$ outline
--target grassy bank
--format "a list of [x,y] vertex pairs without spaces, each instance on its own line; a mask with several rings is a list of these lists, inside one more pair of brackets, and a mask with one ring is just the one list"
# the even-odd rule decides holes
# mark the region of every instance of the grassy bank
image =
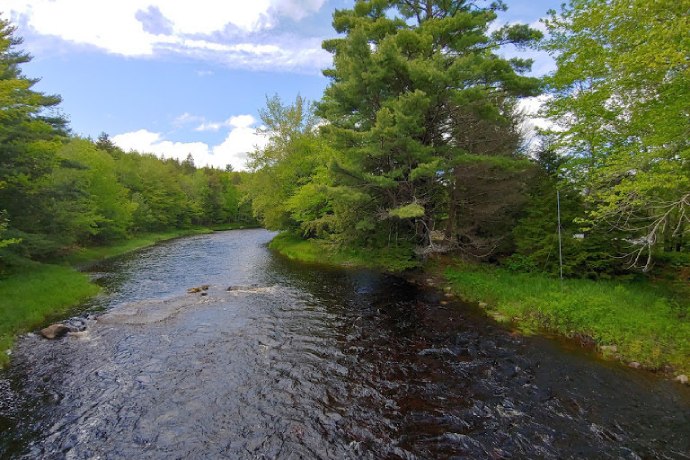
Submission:
[[101,246],[81,248],[74,251],[68,256],[64,258],[61,262],[76,266],[87,265],[102,260],[120,255],[164,241],[184,236],[208,233],[213,230],[206,228],[193,228],[195,229],[175,230],[166,232],[150,233],[138,235],[130,239],[114,242],[105,246]]
[[28,261],[24,261],[14,269],[12,273],[0,279],[0,368],[10,361],[6,351],[11,348],[16,335],[42,327],[52,320],[65,316],[73,308],[99,292],[99,288],[90,282],[89,277],[72,267],[82,266],[149,246],[162,241],[188,235],[208,233],[212,229],[199,228],[141,235],[105,246],[80,249],[53,264],[45,264]]
[[89,277],[70,267],[35,263],[29,263],[0,282],[0,367],[6,365],[9,359],[5,351],[11,348],[16,335],[42,326],[47,321],[67,312],[75,305],[98,293],[99,288],[90,282]]
[[472,265],[463,265],[446,269],[445,276],[455,293],[468,300],[480,302],[490,314],[500,321],[514,323],[522,332],[531,333],[544,329],[568,336],[582,336],[591,337],[604,354],[628,363],[637,362],[650,369],[658,369],[669,364],[677,374],[690,373],[690,318],[687,298],[675,297],[672,292],[648,282],[572,280],[562,281],[538,274],[521,274],[491,267]]
[[400,248],[364,249],[342,248],[326,241],[312,239],[306,240],[286,232],[278,235],[271,241],[269,247],[290,259],[308,263],[348,267],[356,267],[378,269],[393,272],[397,272],[417,266],[417,262],[412,259],[410,249]]
[[[676,374],[690,374],[690,301],[683,292],[675,292],[663,286],[646,281],[598,281],[573,279],[561,281],[541,274],[529,273],[516,273],[490,266],[471,264],[461,264],[446,268],[443,275],[456,295],[467,300],[479,302],[490,315],[501,322],[511,324],[527,335],[546,331],[593,341],[605,356],[628,363],[636,363],[653,370],[670,366]],[[378,251],[364,250],[343,250],[319,240],[304,240],[288,233],[279,234],[269,246],[290,259],[311,263],[401,271],[416,265],[403,253],[394,254],[386,248]],[[424,269],[431,275],[440,268],[428,266]]]

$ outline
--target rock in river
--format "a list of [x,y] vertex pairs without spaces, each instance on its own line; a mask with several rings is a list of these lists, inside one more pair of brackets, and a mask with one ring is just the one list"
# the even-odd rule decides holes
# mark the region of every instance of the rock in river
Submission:
[[47,339],[56,339],[64,336],[71,330],[67,325],[56,323],[58,324],[53,324],[41,330],[40,332],[43,337]]

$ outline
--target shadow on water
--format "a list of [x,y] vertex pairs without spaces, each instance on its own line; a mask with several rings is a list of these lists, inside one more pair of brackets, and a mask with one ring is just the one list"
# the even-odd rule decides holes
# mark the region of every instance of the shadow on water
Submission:
[[[0,376],[0,454],[4,457],[49,458],[429,458],[690,458],[690,391],[649,374],[600,361],[585,352],[570,349],[554,339],[517,337],[493,323],[471,306],[456,302],[442,306],[439,292],[416,287],[394,277],[368,271],[319,268],[301,265],[270,254],[263,246],[273,235],[260,229],[199,236],[171,242],[94,268],[94,273],[108,292],[96,302],[106,313],[88,323],[88,333],[52,343],[30,335],[19,340],[10,369]],[[187,287],[209,284],[208,295],[186,294]]]

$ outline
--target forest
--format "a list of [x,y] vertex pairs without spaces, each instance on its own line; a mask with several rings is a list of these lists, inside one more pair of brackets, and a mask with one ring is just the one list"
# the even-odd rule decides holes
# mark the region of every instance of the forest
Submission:
[[68,254],[77,247],[105,245],[143,233],[204,226],[224,225],[235,222],[254,223],[249,205],[243,202],[240,189],[248,173],[195,167],[192,156],[181,162],[174,159],[162,159],[144,152],[125,152],[114,144],[104,132],[97,140],[81,138],[70,133],[66,119],[58,110],[59,96],[43,94],[31,89],[37,81],[22,74],[20,66],[30,60],[30,56],[18,49],[21,41],[8,21],[1,21],[0,27],[0,143],[2,154],[0,158],[0,252],[0,270],[9,271],[24,260],[47,261]]
[[[339,37],[322,43],[333,58],[333,66],[323,72],[330,82],[320,101],[309,101],[299,96],[289,103],[270,95],[260,113],[268,146],[250,153],[249,172],[196,167],[191,156],[184,162],[118,149],[104,133],[96,140],[74,137],[59,110],[60,97],[34,91],[35,80],[22,74],[21,65],[30,60],[9,21],[0,21],[0,270],[9,275],[26,260],[52,261],[81,247],[105,245],[148,232],[240,223],[286,232],[278,239],[296,246],[305,242],[334,254],[353,252],[388,270],[406,270],[441,255],[537,276],[613,280],[665,275],[686,289],[690,263],[687,239],[690,231],[690,22],[686,2],[633,0],[574,0],[543,20],[547,34],[522,24],[496,25],[497,11],[505,7],[502,1],[486,5],[458,0],[361,0],[333,14],[333,26]],[[502,57],[502,48],[548,50],[558,68],[543,79],[530,76],[531,59]],[[538,96],[543,103],[541,113],[551,127],[526,138],[520,99]],[[686,316],[687,307],[675,305],[677,320]]]
[[[274,96],[261,113],[270,138],[269,147],[253,154],[253,186],[248,187],[255,215],[267,226],[343,247],[386,248],[412,264],[428,254],[449,253],[472,259],[499,263],[527,271],[559,273],[557,199],[560,194],[563,273],[565,277],[607,278],[635,271],[650,272],[655,264],[687,261],[688,208],[690,204],[689,133],[690,84],[687,7],[670,1],[576,1],[559,13],[552,11],[544,22],[548,35],[523,25],[508,25],[488,33],[499,5],[484,8],[460,1],[359,1],[352,10],[335,11],[333,25],[342,36],[322,44],[333,56],[333,67],[323,72],[331,81],[321,100],[311,104],[299,97],[287,105]],[[556,60],[558,70],[543,79],[529,77],[530,59],[502,58],[498,49],[509,44],[516,47],[548,50]],[[541,114],[551,125],[528,144],[523,131],[524,116],[517,107],[521,98],[541,95],[544,101]]]

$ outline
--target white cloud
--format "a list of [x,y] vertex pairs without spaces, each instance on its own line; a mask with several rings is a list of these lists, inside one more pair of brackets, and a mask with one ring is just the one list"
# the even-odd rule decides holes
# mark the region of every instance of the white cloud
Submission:
[[199,116],[195,115],[185,112],[177,117],[172,122],[173,126],[180,127],[190,124],[194,124],[196,123],[203,122],[204,117]]
[[541,143],[537,135],[539,130],[558,130],[557,125],[550,120],[540,116],[543,108],[550,100],[550,95],[539,95],[541,96],[519,99],[516,110],[525,116],[520,126],[520,130],[526,142],[527,147],[530,152],[533,152],[540,147]]
[[256,121],[251,115],[238,115],[230,118],[219,125],[231,128],[223,142],[219,145],[211,146],[203,142],[176,142],[165,139],[161,133],[152,132],[145,129],[113,136],[112,139],[115,144],[126,151],[132,150],[142,153],[152,153],[159,157],[174,158],[182,161],[191,153],[197,166],[209,166],[223,169],[228,164],[232,165],[234,170],[246,170],[247,154],[255,149],[264,147],[266,142],[264,137],[256,134],[256,130],[253,126]]
[[8,12],[13,22],[21,22],[40,35],[55,37],[74,44],[94,46],[109,53],[134,57],[151,56],[159,52],[170,52],[188,55],[204,60],[220,61],[230,66],[257,69],[297,70],[301,66],[313,71],[329,65],[329,56],[320,46],[321,39],[266,32],[275,28],[284,17],[300,20],[320,9],[326,0],[253,0],[240,3],[214,0],[102,0],[3,0],[3,10]]
[[239,128],[248,128],[256,123],[256,119],[251,115],[239,115],[237,116],[233,116],[222,122],[210,122],[204,121],[194,129],[197,131],[219,131],[222,127]]

